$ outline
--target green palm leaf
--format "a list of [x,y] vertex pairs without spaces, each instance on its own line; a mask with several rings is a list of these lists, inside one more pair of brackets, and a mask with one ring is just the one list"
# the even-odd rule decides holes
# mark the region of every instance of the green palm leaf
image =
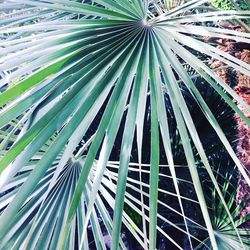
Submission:
[[[170,171],[174,189],[171,194],[176,196],[181,210],[171,208],[184,218],[185,229],[175,226],[187,234],[191,245],[193,240],[200,241],[189,232],[190,219],[185,215],[183,203],[186,198],[181,195],[175,165],[164,97],[169,96],[194,188],[199,203],[213,249],[218,249],[216,239],[197,168],[197,156],[209,175],[238,237],[237,229],[211,167],[182,92],[180,82],[185,85],[204,114],[249,185],[249,177],[211,111],[183,64],[187,64],[214,89],[235,112],[249,125],[249,120],[238,107],[235,101],[250,112],[249,106],[227,85],[216,74],[198,55],[217,59],[250,77],[250,67],[245,63],[203,41],[203,35],[250,43],[250,34],[236,31],[232,32],[215,26],[207,27],[202,24],[223,20],[250,18],[250,11],[196,11],[200,5],[204,5],[208,1],[169,1],[119,0],[74,1],[40,0],[8,0],[0,2],[3,13],[0,17],[0,70],[4,73],[0,83],[0,124],[1,130],[0,157],[1,217],[0,240],[2,248],[51,249],[89,249],[88,225],[91,225],[97,249],[106,249],[103,230],[97,218],[101,217],[108,235],[112,238],[111,249],[126,248],[120,233],[123,224],[145,249],[156,249],[157,231],[162,234],[177,247],[181,249],[176,240],[158,226],[158,219],[165,220],[158,210],[159,176],[161,138],[167,160],[164,164]],[[143,158],[144,121],[149,113],[151,123],[150,166],[148,172],[149,190],[145,193],[142,176],[144,165]],[[138,199],[128,190],[130,167],[133,162],[139,172],[138,186],[134,191],[141,195]],[[121,129],[122,133],[119,153],[116,160],[120,163],[111,171],[108,167],[115,142]],[[143,227],[138,226],[122,208],[127,204],[141,216]],[[135,164],[130,156],[136,147],[138,160]],[[113,220],[107,208],[107,202],[114,212]],[[148,205],[145,198],[149,199]]]
[[[232,249],[232,250],[244,248],[247,249],[249,248],[249,241],[247,237],[249,233],[248,229],[244,227],[244,223],[249,223],[249,215],[243,215],[239,219],[239,213],[244,207],[244,202],[236,205],[234,202],[234,198],[236,195],[236,188],[234,179],[232,175],[227,175],[222,184],[222,191],[227,203],[227,205],[231,212],[231,214],[234,218],[234,222],[238,229],[237,230],[237,234],[228,215],[224,209],[223,205],[216,195],[216,190],[213,190],[212,195],[210,202],[212,203],[212,208],[210,211],[211,216],[213,225],[216,232],[216,240],[218,245],[220,249]],[[204,249],[204,245],[200,243],[195,249]],[[211,246],[209,239],[205,239],[206,245]],[[217,179],[219,179],[218,176],[217,174]]]

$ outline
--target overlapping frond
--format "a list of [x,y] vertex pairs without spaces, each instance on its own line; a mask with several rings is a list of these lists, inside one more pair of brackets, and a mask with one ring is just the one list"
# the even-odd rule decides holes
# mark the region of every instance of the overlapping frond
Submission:
[[[157,230],[161,232],[174,244],[181,249],[172,237],[163,232],[157,225],[159,199],[158,190],[161,138],[174,189],[184,221],[184,229],[192,245],[192,236],[189,232],[189,220],[185,215],[174,159],[165,101],[165,96],[169,97],[181,139],[192,181],[213,248],[218,249],[214,232],[197,168],[197,154],[212,181],[230,220],[234,222],[212,169],[180,87],[180,83],[186,87],[218,136],[246,181],[250,185],[249,177],[216,119],[199,91],[185,65],[187,64],[216,91],[233,110],[249,125],[249,120],[238,107],[235,101],[249,111],[249,107],[198,55],[216,59],[250,77],[249,65],[205,42],[204,36],[230,39],[250,43],[250,34],[229,30],[203,24],[223,20],[250,18],[250,11],[196,11],[197,7],[208,1],[180,1],[178,6],[167,7],[160,13],[156,4],[151,1],[135,0],[98,0],[94,1],[42,0],[7,0],[0,3],[2,12],[0,22],[0,69],[2,77],[0,81],[0,124],[2,137],[0,147],[1,153],[0,166],[1,176],[0,185],[3,190],[3,209],[0,219],[0,224],[6,226],[0,228],[0,241],[3,247],[18,247],[23,244],[30,249],[73,249],[77,246],[88,250],[86,242],[88,222],[91,222],[98,250],[105,247],[102,230],[98,221],[100,214],[112,239],[111,249],[125,248],[119,233],[123,222],[145,249],[156,249]],[[144,120],[149,113],[151,122],[149,183],[148,206],[144,202],[142,175],[136,181],[139,186],[135,191],[143,193],[138,199],[130,197],[126,190],[130,184],[128,176],[132,149],[137,149],[137,171],[142,171],[143,158]],[[119,148],[117,174],[107,174],[107,167],[120,128],[123,128]],[[125,201],[143,217],[142,228],[138,228],[123,211]],[[103,196],[115,212],[112,220],[107,210]],[[71,160],[79,152],[80,160]],[[8,125],[14,121],[18,123],[9,129]],[[47,149],[40,153],[45,144]],[[15,188],[13,193],[9,188]]]

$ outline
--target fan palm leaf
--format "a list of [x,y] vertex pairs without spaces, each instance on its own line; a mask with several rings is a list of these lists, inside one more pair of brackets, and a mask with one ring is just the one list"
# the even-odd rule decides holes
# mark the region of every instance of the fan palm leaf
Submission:
[[[250,185],[249,177],[215,118],[182,63],[187,63],[218,92],[228,105],[249,125],[249,120],[237,106],[235,100],[249,112],[249,106],[196,55],[201,53],[208,58],[215,58],[249,76],[250,72],[249,65],[203,41],[203,36],[221,37],[249,43],[250,37],[248,33],[227,30],[215,27],[205,27],[205,23],[223,20],[250,18],[250,11],[231,11],[195,12],[196,8],[208,1],[192,0],[159,14],[154,4],[149,1],[100,0],[96,1],[40,0],[9,0],[0,2],[3,17],[0,21],[1,43],[1,59],[0,68],[2,72],[0,102],[1,109],[0,126],[7,137],[1,143],[1,155],[0,164],[1,178],[0,185],[3,189],[17,177],[24,167],[32,162],[33,166],[25,175],[25,179],[1,214],[0,224],[5,226],[0,228],[0,242],[10,244],[9,237],[15,237],[17,246],[28,235],[25,242],[26,246],[47,248],[50,243],[52,248],[69,249],[74,248],[73,235],[77,227],[80,236],[79,247],[87,248],[85,239],[89,219],[93,226],[94,234],[99,250],[105,246],[100,227],[97,222],[97,214],[103,213],[112,237],[112,249],[124,246],[120,237],[122,223],[128,224],[123,215],[127,178],[134,138],[138,151],[138,169],[142,168],[144,116],[149,113],[151,118],[151,136],[149,214],[147,219],[142,197],[143,236],[145,249],[156,249],[160,137],[162,138],[164,149],[182,214],[185,221],[186,233],[190,236],[177,180],[167,116],[164,100],[165,95],[169,96],[174,113],[193,183],[213,248],[218,249],[196,164],[193,146],[194,145],[202,163],[205,167],[232,222],[233,220],[211,167],[180,88],[179,81],[185,84],[235,163],[248,184]],[[60,161],[56,164],[47,194],[36,197],[44,206],[51,201],[60,208],[58,216],[61,225],[52,220],[58,241],[45,242],[42,238],[52,234],[51,227],[44,225],[45,215],[38,214],[34,221],[29,222],[19,236],[18,221],[25,218],[24,213],[29,206],[28,202],[60,155]],[[99,194],[112,150],[120,127],[125,118],[124,126],[118,159],[119,167],[115,190],[114,217],[112,222]],[[89,141],[85,146],[86,154],[80,168],[76,166],[65,170],[83,137],[88,137]],[[39,222],[45,226],[44,235],[33,244],[32,240]],[[23,127],[15,126],[10,130],[6,129],[15,118],[22,121]],[[49,140],[49,144],[37,162],[31,161]],[[61,188],[67,190],[67,195],[60,190],[56,191],[57,184],[61,179],[68,180]],[[104,110],[94,132],[90,130],[101,109]],[[92,185],[88,181],[96,164]],[[57,192],[58,201],[51,199],[53,192]],[[149,223],[149,238],[147,234],[146,219]],[[55,211],[51,208],[49,213],[52,218]],[[11,144],[6,148],[6,140],[11,140]],[[11,234],[13,225],[16,230],[15,235]],[[150,106],[146,105],[148,95]],[[98,201],[100,205],[97,212],[96,207]],[[18,135],[13,139],[13,132]]]
[[[236,205],[234,201],[235,199],[237,189],[235,185],[235,181],[232,175],[227,174],[226,179],[224,179],[222,187],[222,191],[227,203],[228,207],[230,210],[233,217],[242,241],[240,242],[238,237],[235,233],[235,231],[232,225],[231,221],[223,207],[223,205],[216,195],[216,191],[214,188],[212,191],[212,197],[211,201],[212,207],[210,211],[211,216],[213,225],[216,232],[216,238],[219,249],[230,249],[234,250],[242,248],[242,243],[245,249],[249,249],[249,238],[248,240],[249,230],[243,225],[249,222],[249,215],[242,215],[240,218],[239,214],[245,206],[244,202]],[[208,247],[212,247],[208,238],[204,241]],[[204,249],[204,244],[199,244],[196,249]]]

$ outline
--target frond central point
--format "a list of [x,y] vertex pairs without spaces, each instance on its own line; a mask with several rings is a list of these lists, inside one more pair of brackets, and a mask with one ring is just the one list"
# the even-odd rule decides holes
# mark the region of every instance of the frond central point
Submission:
[[149,22],[145,19],[144,19],[141,21],[143,26],[146,28],[150,28],[151,26]]

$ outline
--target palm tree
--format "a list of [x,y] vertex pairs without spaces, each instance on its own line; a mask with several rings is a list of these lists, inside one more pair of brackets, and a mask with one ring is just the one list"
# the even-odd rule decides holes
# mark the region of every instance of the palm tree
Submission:
[[[238,137],[239,137],[237,149],[239,158],[244,166],[249,171],[250,163],[249,128],[236,114],[236,118],[238,125]],[[248,44],[242,43],[236,43],[228,39],[227,40],[223,40],[221,45],[217,46],[217,48],[221,48],[222,50],[230,53],[248,64],[250,63],[250,52]],[[238,95],[242,97],[245,102],[249,104],[249,97],[250,77],[245,75],[240,72],[236,72],[236,85],[234,88]],[[237,196],[237,202],[241,204],[241,201],[247,201],[247,203],[241,212],[241,215],[244,216],[248,214],[250,210],[249,206],[249,202],[250,198],[249,193],[250,190],[244,179],[240,176],[239,180]],[[240,1],[236,2],[236,4],[229,1],[214,1],[213,3],[218,5],[219,8],[224,9],[249,9],[250,3],[245,1]],[[224,69],[220,66],[225,66],[222,62],[216,61],[214,63],[216,68],[220,68],[216,73],[226,82],[233,85],[232,82],[234,81],[230,75],[232,70],[228,68]],[[243,25],[243,27],[236,25],[231,26],[230,28],[244,31],[249,32],[249,21],[247,25]],[[246,117],[250,117],[248,113],[244,108],[242,110],[245,114]],[[240,104],[238,108],[241,108]]]
[[[1,44],[0,125],[1,129],[0,160],[1,213],[0,224],[0,245],[2,249],[88,249],[93,237],[97,249],[106,249],[105,234],[112,238],[111,249],[127,248],[120,228],[126,228],[144,249],[156,249],[157,232],[161,234],[177,248],[183,249],[176,240],[159,226],[158,220],[171,225],[171,221],[158,213],[158,206],[164,206],[183,218],[184,228],[174,224],[175,229],[187,235],[191,246],[193,241],[201,241],[190,233],[189,223],[197,223],[185,215],[184,201],[188,201],[199,205],[204,220],[196,225],[206,229],[213,249],[218,249],[216,238],[199,173],[199,165],[203,166],[211,180],[236,234],[241,239],[235,224],[197,130],[182,90],[184,85],[198,107],[198,112],[204,115],[249,186],[250,182],[248,175],[215,117],[195,83],[195,79],[202,78],[249,127],[250,121],[236,104],[250,112],[248,104],[209,67],[208,59],[216,59],[250,77],[250,69],[248,64],[204,41],[204,36],[214,37],[249,43],[250,34],[217,27],[215,22],[234,19],[238,20],[250,18],[250,11],[211,11],[206,0],[175,1],[117,0],[88,0],[84,1],[54,0],[1,0],[0,4],[2,12],[0,22]],[[174,158],[174,139],[170,124],[171,119],[175,121],[186,163],[179,167]],[[170,192],[161,190],[158,180],[162,175],[160,168],[170,172],[164,176],[170,178],[173,187]],[[192,184],[197,198],[190,199],[182,195],[180,182]],[[178,208],[158,200],[159,191],[174,196],[178,202]],[[141,225],[136,224],[124,207],[124,203],[141,216]],[[178,172],[182,168],[190,174],[190,180],[179,179]],[[145,139],[150,143],[149,161],[145,163]],[[145,127],[149,120],[149,139],[145,133]],[[160,162],[162,151],[166,161]],[[171,118],[167,109],[171,106],[172,112]],[[166,105],[167,97],[170,105]],[[114,155],[114,145],[117,149]]]

